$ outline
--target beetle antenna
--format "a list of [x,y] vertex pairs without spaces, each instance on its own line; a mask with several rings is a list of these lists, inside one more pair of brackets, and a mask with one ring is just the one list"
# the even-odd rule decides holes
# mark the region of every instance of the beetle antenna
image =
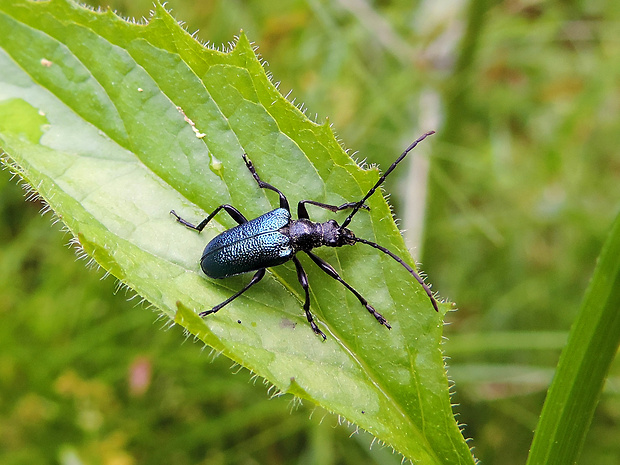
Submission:
[[429,131],[420,137],[410,145],[388,169],[380,178],[377,182],[360,201],[356,203],[351,212],[341,225],[341,229],[344,229],[351,221],[353,217],[363,206],[365,202],[378,188],[401,161],[405,158],[408,153],[427,137],[435,133],[435,131]]
[[399,263],[412,274],[419,283],[423,288],[427,294],[434,308],[437,312],[439,311],[437,302],[432,293],[430,288],[413,268],[403,261],[402,259],[386,248],[378,244],[361,238],[355,237],[355,242],[366,244],[379,250],[383,252],[388,255]]

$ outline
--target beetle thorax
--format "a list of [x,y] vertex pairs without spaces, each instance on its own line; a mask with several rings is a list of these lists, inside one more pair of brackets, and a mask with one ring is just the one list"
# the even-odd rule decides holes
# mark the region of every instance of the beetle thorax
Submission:
[[353,233],[349,230],[345,228],[341,228],[335,220],[330,220],[323,223],[317,223],[306,219],[292,220],[285,228],[289,228],[287,232],[296,251],[309,251],[314,248],[323,246],[334,247],[340,247],[344,245],[350,245],[355,243]]

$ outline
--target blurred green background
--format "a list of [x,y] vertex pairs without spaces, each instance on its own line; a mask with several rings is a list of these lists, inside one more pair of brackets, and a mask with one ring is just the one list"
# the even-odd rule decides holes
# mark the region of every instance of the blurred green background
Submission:
[[[369,162],[386,169],[407,144],[425,130],[437,129],[438,135],[390,179],[386,187],[412,251],[440,295],[455,302],[460,310],[448,316],[446,351],[458,417],[477,457],[487,464],[524,464],[550,378],[608,229],[620,205],[620,3],[603,1],[376,1],[223,1],[169,0],[168,8],[204,41],[226,45],[242,28],[256,44],[276,82],[321,121],[328,115],[343,143]],[[309,404],[299,406],[288,396],[271,399],[266,386],[222,357],[214,357],[144,306],[97,270],[87,268],[66,245],[71,238],[39,213],[42,204],[24,201],[23,192],[6,171],[0,173],[0,463],[5,464],[313,464],[399,464],[401,458],[363,434]],[[620,464],[620,366],[615,362],[582,455],[581,464]],[[128,17],[147,17],[152,0],[100,2]]]

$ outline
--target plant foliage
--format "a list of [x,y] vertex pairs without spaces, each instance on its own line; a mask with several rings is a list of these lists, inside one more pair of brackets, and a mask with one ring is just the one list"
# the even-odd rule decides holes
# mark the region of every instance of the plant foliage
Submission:
[[[215,282],[202,276],[197,261],[207,240],[234,223],[223,214],[200,235],[178,225],[168,213],[173,208],[187,219],[201,220],[218,205],[230,202],[251,219],[275,206],[275,198],[256,187],[240,156],[247,152],[263,178],[285,192],[291,202],[308,199],[335,204],[358,199],[379,178],[376,170],[363,171],[345,154],[327,123],[315,124],[280,94],[267,76],[248,39],[242,34],[228,52],[206,48],[187,34],[159,4],[147,24],[130,23],[109,12],[95,12],[65,0],[42,2],[0,0],[0,145],[8,155],[7,163],[43,198],[96,262],[210,347],[271,382],[278,391],[313,401],[367,430],[411,460],[422,463],[472,463],[472,456],[455,422],[441,350],[442,315],[434,312],[423,290],[397,263],[373,250],[362,246],[320,253],[391,322],[392,331],[380,326],[345,288],[319,271],[310,271],[312,309],[328,339],[323,343],[304,322],[302,292],[291,264],[272,269],[264,281],[224,310],[204,320],[196,313],[222,301],[248,281],[245,276]],[[384,199],[378,194],[369,200],[370,214],[359,214],[351,226],[358,236],[382,243],[413,264]],[[326,220],[326,213],[318,210],[314,219]]]

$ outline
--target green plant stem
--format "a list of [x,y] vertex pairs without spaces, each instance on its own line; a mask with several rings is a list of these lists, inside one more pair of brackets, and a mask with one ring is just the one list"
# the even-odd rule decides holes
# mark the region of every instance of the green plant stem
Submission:
[[540,417],[527,463],[531,465],[546,464],[568,464],[576,462],[583,444],[610,366],[617,351],[620,340],[620,213],[616,218],[608,238],[599,257],[597,266],[583,301],[578,317],[571,330],[568,342],[562,354]]

